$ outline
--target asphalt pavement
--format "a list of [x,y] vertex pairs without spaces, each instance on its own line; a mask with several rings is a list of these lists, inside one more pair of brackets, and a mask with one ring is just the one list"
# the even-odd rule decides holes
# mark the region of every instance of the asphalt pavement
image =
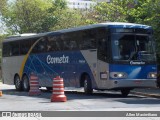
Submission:
[[[149,97],[160,98],[160,88],[156,87],[158,88],[138,88],[131,90],[131,92],[129,93],[133,94],[145,96]],[[80,89],[81,90],[77,90],[81,92],[84,90]],[[0,85],[2,85],[2,82],[0,82]],[[14,88],[13,85],[12,88]],[[66,90],[67,92],[67,89]]]
[[146,96],[151,97],[160,98],[160,88],[138,88],[140,89],[135,89],[130,92],[133,94],[134,94]]

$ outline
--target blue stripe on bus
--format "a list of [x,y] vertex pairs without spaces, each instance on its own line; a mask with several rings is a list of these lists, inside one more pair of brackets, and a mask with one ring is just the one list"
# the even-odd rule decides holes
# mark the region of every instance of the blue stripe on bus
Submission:
[[[156,65],[124,65],[110,64],[109,67],[109,71],[112,72],[123,72],[127,73],[127,78],[125,78],[126,79],[132,80],[133,78],[133,80],[138,79],[148,79],[147,77],[149,72],[156,72]],[[115,77],[114,79],[110,77],[110,80],[115,80]],[[123,79],[124,80],[124,77]]]
[[[65,86],[75,86],[79,87],[79,78],[82,72],[85,72],[89,74],[94,85],[92,86],[95,86],[94,78],[91,71],[89,66],[87,62],[80,51],[72,51],[74,52],[69,51],[67,52],[57,52],[51,53],[53,52],[48,53],[36,54],[31,54],[27,60],[24,69],[24,73],[26,73],[29,77],[30,75],[30,73],[33,72],[37,74],[41,82],[45,87],[47,83],[51,84],[52,87],[52,79],[58,75],[64,78]],[[47,64],[47,56],[49,60]],[[50,61],[53,60],[52,62]],[[65,58],[66,56],[66,60]],[[67,60],[68,58],[68,62]],[[50,58],[51,57],[53,58]],[[75,72],[77,73],[74,73]]]

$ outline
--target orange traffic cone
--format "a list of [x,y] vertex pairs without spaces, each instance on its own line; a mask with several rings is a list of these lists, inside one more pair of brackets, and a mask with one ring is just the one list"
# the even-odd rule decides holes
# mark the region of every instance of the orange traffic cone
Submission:
[[1,90],[0,93],[0,97],[3,95]]
[[33,73],[31,73],[30,78],[30,86],[29,95],[31,96],[36,95],[40,95],[41,93],[40,88],[39,90],[39,85],[38,76]]
[[66,102],[67,100],[67,98],[64,93],[64,85],[63,78],[60,78],[60,76],[57,76],[57,77],[53,79],[53,90],[51,98],[51,102]]

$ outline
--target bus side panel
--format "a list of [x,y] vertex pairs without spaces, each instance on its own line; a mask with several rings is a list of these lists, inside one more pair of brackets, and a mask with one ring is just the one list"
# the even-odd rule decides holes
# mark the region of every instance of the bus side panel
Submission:
[[[89,51],[83,51],[82,53],[79,51],[68,51],[64,52],[54,52],[39,54],[30,55],[28,58],[24,68],[24,73],[27,73],[28,75],[29,76],[31,72],[35,72],[38,76],[39,78],[40,86],[48,87],[52,87],[52,83],[53,79],[54,78],[58,75],[64,78],[65,87],[78,87],[80,86],[80,82],[79,79],[82,73],[86,72],[87,73],[90,75],[91,79],[94,79],[90,68],[89,65],[91,65],[91,60],[95,60],[96,55],[92,54],[95,56],[93,57],[92,57]],[[81,54],[86,53],[84,54],[90,58],[85,57]],[[96,64],[96,60],[95,62],[95,66]]]
[[109,74],[109,64],[100,60],[98,60],[98,70],[97,74],[98,72],[98,77],[97,82],[99,90],[100,89],[108,89],[110,87]]
[[2,62],[2,76],[4,83],[4,84],[8,84],[13,85],[14,83],[14,78],[15,74],[18,74],[19,76],[19,72],[22,61],[24,57],[22,56],[14,56],[12,57],[3,57],[2,60],[3,64]]
[[97,72],[98,74],[97,67],[97,50],[81,50],[81,52],[84,57],[86,61],[87,66],[88,64],[89,70],[86,72],[90,75],[92,82],[92,87],[95,89],[99,88],[98,87],[99,82],[98,81],[98,76]]
[[40,86],[44,86],[45,88],[45,86],[52,87],[52,80],[55,76],[56,74],[58,75],[50,65],[46,64],[46,61],[47,55],[43,54],[36,54],[38,55],[34,54],[36,55],[31,55],[29,56],[25,65],[24,70],[23,72],[27,74],[30,78],[30,73],[32,72],[38,76],[39,80],[39,82]]

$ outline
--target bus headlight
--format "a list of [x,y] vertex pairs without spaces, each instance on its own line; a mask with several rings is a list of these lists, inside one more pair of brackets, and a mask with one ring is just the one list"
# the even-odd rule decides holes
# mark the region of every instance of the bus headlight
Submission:
[[157,73],[155,72],[151,72],[148,74],[148,78],[157,78]]
[[110,75],[110,77],[115,78],[127,78],[127,74],[123,72],[111,72]]

